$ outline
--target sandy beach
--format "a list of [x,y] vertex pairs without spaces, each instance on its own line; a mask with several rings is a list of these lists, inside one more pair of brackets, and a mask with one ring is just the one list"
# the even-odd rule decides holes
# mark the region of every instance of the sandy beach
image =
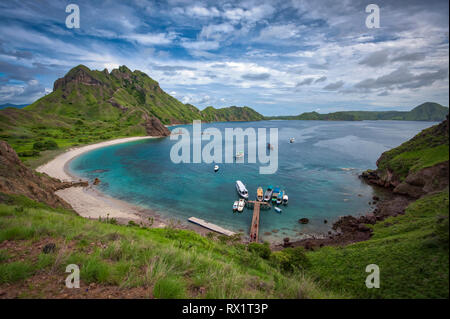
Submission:
[[[73,208],[80,216],[91,219],[106,218],[115,218],[118,222],[125,223],[131,220],[140,223],[149,224],[149,217],[153,217],[153,227],[163,227],[167,224],[156,214],[153,214],[149,211],[132,205],[120,200],[115,199],[99,192],[95,190],[91,185],[87,187],[73,187],[57,191],[56,194],[70,204]],[[86,152],[108,146],[134,141],[152,138],[156,137],[145,136],[143,137],[137,137],[123,138],[70,149],[47,163],[37,168],[36,171],[43,173],[55,178],[65,181],[76,181],[80,180],[76,176],[72,176],[67,170],[67,164],[76,157]]]

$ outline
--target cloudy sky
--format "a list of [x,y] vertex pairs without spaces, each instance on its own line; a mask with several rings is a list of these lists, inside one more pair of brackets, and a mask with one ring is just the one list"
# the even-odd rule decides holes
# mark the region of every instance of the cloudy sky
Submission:
[[[352,0],[278,1],[195,1],[172,0],[164,2],[143,0],[113,1],[109,0],[83,1],[8,0],[0,2],[0,103],[29,103],[51,91],[55,80],[76,65],[82,64],[95,69],[114,68],[123,65],[143,71],[159,82],[162,88],[182,101],[203,108],[209,105],[220,107],[234,105],[249,105],[265,115],[299,114],[306,111],[369,110],[409,109],[426,101],[433,101],[448,106],[449,84],[449,9],[447,0],[369,1]],[[80,7],[80,29],[67,29],[65,7],[72,2]],[[364,9],[370,2],[380,6],[380,28],[368,29],[365,24],[367,14]]]

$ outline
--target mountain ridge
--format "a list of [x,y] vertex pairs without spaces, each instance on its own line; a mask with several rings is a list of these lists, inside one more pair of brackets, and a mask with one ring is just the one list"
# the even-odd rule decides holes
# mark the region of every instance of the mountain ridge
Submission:
[[375,120],[395,120],[418,121],[443,121],[449,112],[449,109],[437,103],[431,102],[425,102],[415,107],[409,111],[341,111],[329,113],[305,112],[299,115],[289,116],[278,116],[266,117],[266,119],[272,120],[276,119],[283,120],[318,120],[331,121],[335,120],[348,121]]

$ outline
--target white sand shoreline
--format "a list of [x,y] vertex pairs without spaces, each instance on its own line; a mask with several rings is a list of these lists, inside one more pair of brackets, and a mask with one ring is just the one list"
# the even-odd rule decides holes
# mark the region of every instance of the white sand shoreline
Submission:
[[[125,202],[108,196],[96,190],[90,186],[86,187],[72,187],[57,191],[56,194],[70,204],[72,207],[80,216],[91,219],[107,218],[114,218],[119,222],[126,223],[131,220],[140,223],[149,224],[149,217],[153,218],[153,227],[165,227],[166,225],[157,214],[148,210],[137,207]],[[37,168],[36,171],[64,181],[74,182],[81,179],[72,175],[68,171],[68,163],[76,157],[87,152],[104,147],[118,144],[147,139],[156,138],[151,136],[146,136],[142,137],[138,137],[122,138],[98,143],[70,149],[47,163]]]

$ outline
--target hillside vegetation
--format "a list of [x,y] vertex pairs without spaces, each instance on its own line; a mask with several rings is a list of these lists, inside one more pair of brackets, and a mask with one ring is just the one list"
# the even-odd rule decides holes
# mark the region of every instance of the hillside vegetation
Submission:
[[420,170],[449,160],[449,149],[448,120],[424,130],[411,139],[399,146],[382,154],[380,158],[377,162],[378,170],[384,174],[388,171],[395,175],[401,181],[405,179],[407,175],[414,173]]
[[[150,229],[132,223],[128,226],[115,225],[115,220],[94,221],[85,219],[68,210],[54,209],[21,196],[0,194],[0,291],[8,298],[17,297],[21,298],[116,297],[153,298],[330,298],[343,296],[322,290],[304,271],[309,265],[301,248],[295,250],[271,253],[267,246],[260,244],[247,245],[240,244],[238,239],[215,235],[203,237],[191,231],[177,229],[170,227],[163,229]],[[68,274],[64,272],[68,263],[80,266],[81,289],[64,289],[64,280]]]
[[[325,247],[307,254],[312,265],[310,271],[330,289],[338,293],[347,293],[360,298],[449,298],[449,195],[448,190],[439,193],[428,195],[409,205],[404,215],[388,218],[369,227],[373,227],[373,235],[371,239],[343,247]],[[377,264],[380,269],[380,288],[368,289],[365,285],[365,280],[367,275],[364,271],[368,264]]]

